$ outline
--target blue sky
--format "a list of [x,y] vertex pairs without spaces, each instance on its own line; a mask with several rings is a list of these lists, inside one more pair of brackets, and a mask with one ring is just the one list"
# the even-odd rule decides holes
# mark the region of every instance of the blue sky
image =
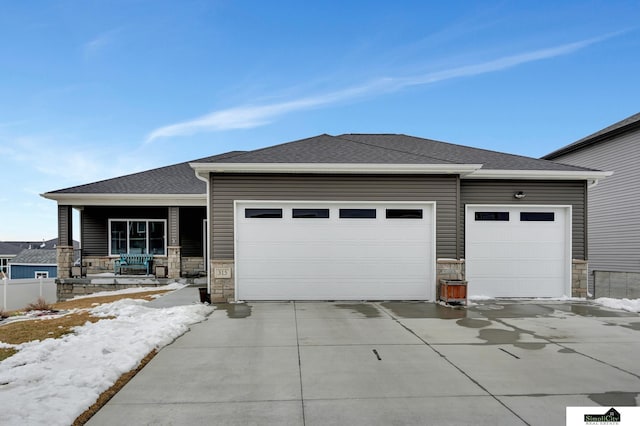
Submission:
[[54,1],[0,2],[0,152],[3,189],[0,193],[0,240],[43,240],[57,237],[56,203],[40,197],[40,193],[234,150],[253,149],[324,133],[401,133],[516,154],[538,157],[638,112],[640,61],[640,1],[630,1],[268,1],[160,1],[156,0]]

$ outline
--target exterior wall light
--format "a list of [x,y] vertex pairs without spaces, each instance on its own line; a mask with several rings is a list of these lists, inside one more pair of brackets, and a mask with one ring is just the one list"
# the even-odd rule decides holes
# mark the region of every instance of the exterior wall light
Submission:
[[522,199],[526,197],[526,194],[522,191],[518,191],[514,193],[514,198],[518,199]]

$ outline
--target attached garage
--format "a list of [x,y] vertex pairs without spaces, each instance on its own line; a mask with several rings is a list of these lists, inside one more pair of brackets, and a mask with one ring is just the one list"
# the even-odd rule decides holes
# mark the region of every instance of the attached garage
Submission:
[[468,293],[472,296],[507,297],[558,297],[571,296],[571,206],[511,205],[467,205],[465,216],[465,232],[466,278],[468,282]]
[[241,300],[433,300],[435,293],[435,203],[426,202],[406,203],[390,202],[236,201],[234,207],[235,233],[235,272],[236,298]]

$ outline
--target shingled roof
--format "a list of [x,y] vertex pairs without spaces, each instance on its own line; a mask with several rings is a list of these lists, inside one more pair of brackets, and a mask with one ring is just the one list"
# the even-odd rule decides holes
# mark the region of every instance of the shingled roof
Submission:
[[483,169],[506,170],[575,171],[589,170],[580,167],[565,165],[538,159],[475,148],[400,134],[345,134],[338,136],[324,134],[314,137],[277,145],[211,161],[204,159],[195,161],[195,163],[213,162],[218,163],[298,163],[313,164],[322,163],[345,164],[481,164]]
[[226,164],[335,164],[410,165],[444,167],[451,165],[459,168],[473,164],[485,170],[552,172],[579,172],[592,170],[585,168],[561,164],[550,161],[470,147],[400,134],[345,134],[338,136],[323,134],[317,136],[251,151],[235,151],[114,178],[46,193],[45,197],[55,199],[59,196],[70,195],[110,195],[162,194],[167,195],[203,195],[206,191],[205,183],[197,178],[191,165]]
[[[175,194],[206,194],[206,186],[204,182],[198,179],[187,161],[176,164],[114,178],[49,192],[46,194]],[[233,151],[200,159],[195,161],[212,162],[243,153],[243,151]]]
[[25,249],[9,261],[9,263],[14,264],[31,264],[52,265],[56,265],[57,261],[56,255],[57,251],[54,249]]
[[568,145],[541,157],[543,159],[552,160],[566,154],[607,140],[613,137],[636,129],[640,129],[640,113],[636,113],[599,131],[594,133]]

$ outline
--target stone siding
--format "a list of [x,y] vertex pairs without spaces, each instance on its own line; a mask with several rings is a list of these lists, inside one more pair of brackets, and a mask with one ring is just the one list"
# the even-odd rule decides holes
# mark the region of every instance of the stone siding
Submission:
[[71,275],[71,267],[73,266],[73,262],[74,250],[73,246],[58,246],[56,254],[57,258],[57,276],[60,278],[69,278]]
[[234,301],[235,299],[234,260],[212,260],[211,263],[210,275],[211,283],[211,299],[213,303],[225,303]]
[[572,292],[571,297],[588,298],[588,261],[576,259],[573,259],[572,264]]

